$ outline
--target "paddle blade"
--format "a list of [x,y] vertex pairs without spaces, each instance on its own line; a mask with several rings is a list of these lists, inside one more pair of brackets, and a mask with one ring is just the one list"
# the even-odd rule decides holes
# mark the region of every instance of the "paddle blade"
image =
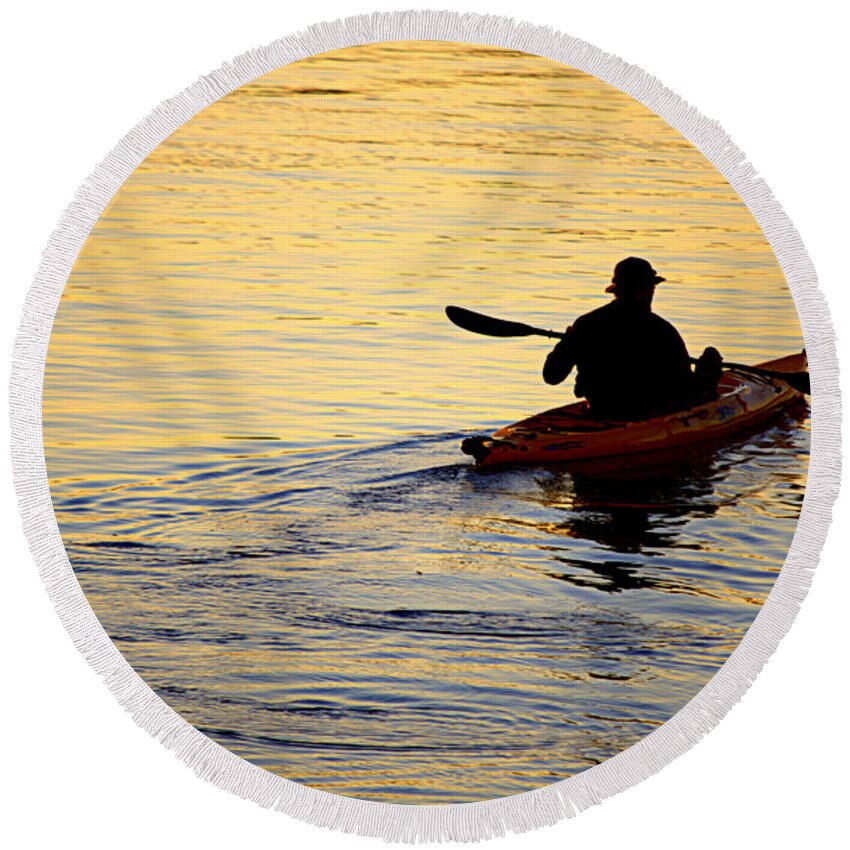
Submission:
[[454,306],[447,306],[445,310],[447,317],[457,326],[470,332],[493,337],[522,337],[541,334],[540,330],[522,323],[503,320],[491,317],[462,308]]
[[790,373],[780,373],[776,376],[778,377],[799,392],[807,395],[811,395],[810,377],[808,372],[792,372]]

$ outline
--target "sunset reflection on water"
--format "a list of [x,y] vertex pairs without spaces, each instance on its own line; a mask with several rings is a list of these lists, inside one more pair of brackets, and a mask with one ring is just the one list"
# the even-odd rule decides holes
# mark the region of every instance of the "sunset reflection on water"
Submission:
[[646,256],[667,280],[657,290],[655,308],[679,328],[693,354],[715,344],[728,360],[755,363],[802,348],[798,321],[783,275],[762,233],[732,189],[695,148],[648,110],[593,78],[543,58],[471,45],[417,41],[350,48],[288,65],[226,96],[174,132],[125,183],[94,228],[66,285],[51,338],[44,394],[45,451],[58,522],[80,584],[111,638],[146,681],[189,721],[232,750],[280,775],[337,793],[393,802],[461,802],[530,790],[585,769],[630,745],[666,720],[701,688],[738,642],[771,588],[792,537],[806,482],[809,431],[804,411],[732,443],[636,468],[633,461],[587,469],[473,470],[457,449],[459,440],[572,398],[568,385],[552,389],[539,378],[546,340],[489,340],[465,334],[444,320],[448,302],[558,330],[605,300],[613,263],[628,255]]

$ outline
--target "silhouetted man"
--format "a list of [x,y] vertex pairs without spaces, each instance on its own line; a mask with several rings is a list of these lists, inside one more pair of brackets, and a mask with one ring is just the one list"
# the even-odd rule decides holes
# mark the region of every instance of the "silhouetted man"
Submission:
[[575,394],[587,399],[592,414],[599,418],[622,420],[639,420],[684,408],[697,402],[715,397],[722,359],[716,349],[708,347],[698,361],[696,372],[692,372],[687,349],[679,333],[669,322],[651,311],[655,286],[663,280],[646,260],[629,256],[616,265],[611,285],[605,290],[616,296],[612,302],[578,318],[548,356],[543,371],[544,380],[550,384],[560,384],[577,367]]

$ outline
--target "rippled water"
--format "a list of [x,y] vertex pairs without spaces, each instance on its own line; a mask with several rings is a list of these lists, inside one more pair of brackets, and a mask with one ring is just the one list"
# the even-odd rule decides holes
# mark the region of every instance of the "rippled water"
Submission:
[[338,793],[394,802],[461,802],[529,790],[585,769],[637,741],[688,702],[735,647],[769,591],[791,541],[805,485],[809,427],[803,410],[732,443],[678,455],[573,467],[476,471],[458,451],[459,440],[569,399],[569,387],[548,388],[539,377],[546,341],[471,338],[444,321],[446,302],[554,327],[603,302],[612,264],[629,253],[648,257],[669,281],[658,288],[656,308],[679,327],[693,353],[713,343],[730,359],[756,362],[801,348],[799,329],[785,281],[759,229],[732,191],[695,149],[645,109],[590,77],[540,58],[487,48],[431,42],[355,47],[283,68],[224,98],[173,134],[126,183],[97,225],[74,268],[56,318],[45,381],[45,448],[57,519],[80,584],[109,635],[144,679],[191,722],[234,752],[289,778]]

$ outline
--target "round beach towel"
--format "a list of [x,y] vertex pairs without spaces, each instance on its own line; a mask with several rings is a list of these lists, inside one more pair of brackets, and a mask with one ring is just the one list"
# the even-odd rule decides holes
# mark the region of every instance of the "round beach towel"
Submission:
[[54,234],[28,300],[13,372],[13,449],[22,514],[37,562],[70,635],[135,719],[211,782],[307,821],[396,840],[475,839],[554,822],[635,783],[695,743],[738,699],[788,626],[808,586],[835,490],[836,421],[824,412],[837,395],[831,327],[805,251],[777,202],[722,131],[642,71],[571,37],[498,18],[412,11],[325,24],[245,54],[165,103],[124,138],[83,187]]

